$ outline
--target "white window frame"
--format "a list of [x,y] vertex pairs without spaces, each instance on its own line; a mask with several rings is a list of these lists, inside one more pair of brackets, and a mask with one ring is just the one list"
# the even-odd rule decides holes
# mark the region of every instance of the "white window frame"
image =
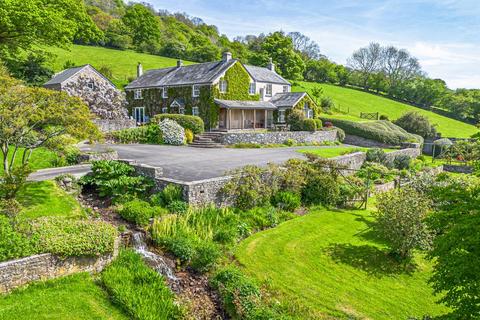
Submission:
[[95,88],[95,82],[93,81],[89,81],[87,84],[87,86],[89,89],[94,90]]
[[162,94],[162,98],[167,99],[168,97],[168,89],[167,87],[163,87]]
[[163,107],[162,109],[162,113],[165,113],[163,114],[168,113],[168,108],[167,107]]
[[257,83],[253,82],[251,84],[250,82],[249,90],[249,94],[251,95],[255,95],[256,93],[256,84]]
[[285,114],[286,116],[286,110],[284,109],[279,109],[278,112],[278,123],[285,123],[286,121]]
[[226,93],[228,89],[228,82],[226,80],[222,79],[219,82],[219,92],[222,93]]
[[192,88],[192,97],[199,97],[200,95],[200,86],[198,85],[193,85]]
[[[146,118],[145,113],[145,107],[135,107],[133,110],[133,116],[136,122],[139,123],[145,123]],[[142,113],[142,119],[137,119],[137,112],[138,110],[138,114]],[[142,121],[139,121],[140,120]]]
[[199,108],[198,106],[194,106],[193,108],[192,106],[192,115],[195,116],[199,116]]
[[265,96],[270,97],[272,97],[273,89],[273,85],[271,84],[267,84],[265,88]]
[[134,91],[134,100],[139,100],[143,99],[142,91],[141,89],[137,89],[135,90]]
[[309,104],[305,103],[304,108],[304,113],[306,118],[311,119],[313,118],[313,111],[310,107]]
[[185,113],[185,107],[181,107],[181,105],[178,110],[179,110],[179,114],[180,114],[184,115]]
[[289,86],[288,85],[284,85],[283,88],[283,93],[288,93],[289,91]]

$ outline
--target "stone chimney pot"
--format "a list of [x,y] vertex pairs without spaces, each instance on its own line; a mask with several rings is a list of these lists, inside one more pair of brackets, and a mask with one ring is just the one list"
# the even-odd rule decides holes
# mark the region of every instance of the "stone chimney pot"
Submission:
[[225,52],[224,54],[223,52],[222,60],[228,62],[226,61],[230,61],[232,58],[232,56],[231,52]]

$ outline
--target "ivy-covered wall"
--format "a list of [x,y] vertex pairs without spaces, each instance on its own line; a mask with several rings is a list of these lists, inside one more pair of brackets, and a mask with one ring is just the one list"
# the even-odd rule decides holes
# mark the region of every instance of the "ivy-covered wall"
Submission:
[[227,81],[227,93],[219,93],[218,83],[214,89],[214,97],[219,99],[228,100],[259,101],[261,97],[257,94],[251,95],[249,93],[249,88],[251,79],[248,73],[241,63],[237,62],[225,72],[225,76],[220,79]]
[[133,115],[133,109],[137,107],[145,107],[145,112],[146,116],[151,117],[162,112],[162,108],[166,107],[169,114],[172,113],[170,106],[175,99],[183,99],[185,106],[185,114],[192,114],[192,107],[197,106],[199,107],[200,116],[205,122],[206,129],[214,128],[217,126],[219,117],[219,109],[218,105],[214,103],[214,98],[229,100],[249,100],[258,101],[260,98],[258,94],[252,95],[249,94],[250,77],[242,64],[237,62],[227,70],[223,78],[228,84],[226,93],[219,93],[218,84],[214,86],[210,85],[204,85],[200,86],[200,97],[192,97],[192,85],[177,87],[168,87],[168,98],[162,98],[162,88],[156,88],[142,89],[142,99],[135,100],[133,90],[127,91],[127,97],[129,114]]
[[137,107],[145,107],[145,114],[149,117],[162,113],[163,107],[167,108],[167,113],[173,113],[178,111],[172,110],[171,105],[175,99],[182,99],[185,106],[185,114],[192,115],[192,108],[196,106],[199,107],[200,116],[204,121],[207,128],[214,128],[218,122],[218,107],[214,102],[211,85],[204,85],[200,86],[200,93],[199,97],[192,97],[192,85],[187,86],[177,87],[167,87],[168,98],[163,98],[163,88],[156,88],[142,89],[142,99],[134,99],[134,91],[127,91],[127,97],[129,113],[133,115],[133,109]]

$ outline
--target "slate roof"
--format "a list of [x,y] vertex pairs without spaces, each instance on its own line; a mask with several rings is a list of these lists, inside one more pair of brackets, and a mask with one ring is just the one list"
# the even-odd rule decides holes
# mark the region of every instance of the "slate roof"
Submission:
[[278,74],[277,73],[272,71],[267,68],[255,66],[248,65],[244,65],[246,69],[250,75],[255,81],[260,82],[265,82],[286,85],[290,85],[290,83]]
[[292,107],[300,101],[306,94],[306,92],[289,92],[287,93],[278,93],[273,96],[269,101],[277,107]]
[[215,102],[221,106],[222,107],[229,109],[267,109],[272,110],[276,109],[276,106],[271,103],[267,101],[249,101],[231,100],[227,100],[215,99]]
[[150,87],[172,86],[187,85],[212,83],[218,76],[234,64],[238,60],[234,59],[227,61],[219,61],[196,64],[178,67],[172,67],[160,69],[150,70],[125,87],[125,89],[145,88]]
[[78,67],[75,67],[64,70],[56,74],[48,81],[44,84],[44,86],[48,86],[61,84],[75,75],[79,72],[88,67],[92,68],[96,73],[107,81],[113,86],[116,87],[112,82],[92,66],[90,64],[86,64]]

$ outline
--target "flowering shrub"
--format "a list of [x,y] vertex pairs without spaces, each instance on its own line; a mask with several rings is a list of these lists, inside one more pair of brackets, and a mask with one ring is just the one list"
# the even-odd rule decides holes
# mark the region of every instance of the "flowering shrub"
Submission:
[[159,127],[163,134],[163,139],[165,144],[176,145],[181,145],[185,144],[185,132],[184,128],[174,121],[169,119],[165,119],[159,123]]

